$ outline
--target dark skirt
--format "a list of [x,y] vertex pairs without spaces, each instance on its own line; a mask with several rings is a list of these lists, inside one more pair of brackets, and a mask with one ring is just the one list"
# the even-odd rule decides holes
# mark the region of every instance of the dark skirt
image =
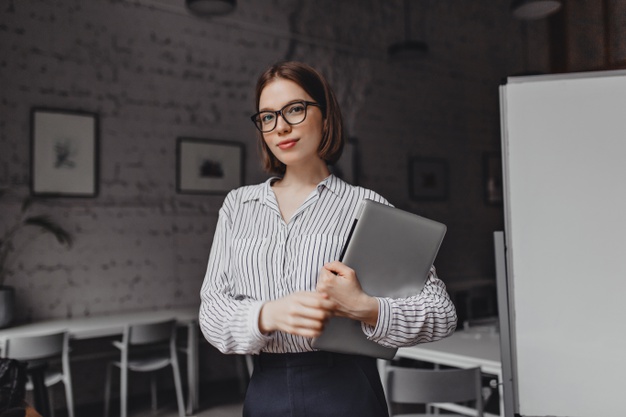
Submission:
[[264,353],[255,357],[253,374],[245,398],[243,412],[243,417],[343,417],[348,416],[371,417],[388,417],[388,410],[376,363],[376,359],[362,356],[322,352],[272,354]]

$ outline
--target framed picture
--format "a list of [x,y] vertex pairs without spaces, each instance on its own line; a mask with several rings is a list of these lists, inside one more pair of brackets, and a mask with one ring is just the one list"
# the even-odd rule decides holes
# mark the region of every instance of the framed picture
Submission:
[[31,192],[35,195],[53,197],[95,197],[98,193],[98,144],[99,140],[98,125],[98,116],[92,113],[73,111],[38,108],[34,108],[31,113]]
[[503,202],[503,191],[502,168],[502,162],[500,154],[493,152],[485,152],[483,155],[483,167],[484,189],[485,203],[491,205],[501,205]]
[[447,199],[448,189],[448,169],[447,160],[440,158],[428,158],[414,157],[409,159],[409,181],[410,195],[411,199],[423,201],[442,201]]
[[244,145],[236,142],[182,137],[177,139],[177,192],[192,194],[226,194],[231,190],[243,185],[244,167],[243,161],[244,155]]
[[356,140],[351,139],[351,140],[346,141],[341,157],[331,168],[331,172],[348,183],[356,186],[358,177],[357,173]]

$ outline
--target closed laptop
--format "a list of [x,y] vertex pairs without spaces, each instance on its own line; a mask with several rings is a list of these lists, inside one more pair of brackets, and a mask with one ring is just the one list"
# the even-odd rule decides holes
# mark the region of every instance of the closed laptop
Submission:
[[[371,200],[363,200],[356,216],[352,229],[340,260],[355,271],[363,290],[371,296],[402,298],[419,294],[425,283],[446,232],[446,226],[436,221]],[[312,342],[315,349],[344,353],[359,354],[387,359],[393,358],[397,349],[387,348],[367,339],[361,328],[360,322],[340,317],[333,317],[328,322],[322,334]]]

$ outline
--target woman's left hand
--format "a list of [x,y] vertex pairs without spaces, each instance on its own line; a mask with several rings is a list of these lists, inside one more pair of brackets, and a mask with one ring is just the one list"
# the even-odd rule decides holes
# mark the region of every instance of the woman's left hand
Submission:
[[356,275],[355,271],[339,261],[334,261],[324,265],[319,275],[316,290],[319,292],[327,294],[330,300],[336,303],[335,315],[341,316],[364,322],[375,327],[378,319],[378,302],[375,297],[371,297],[363,291]]

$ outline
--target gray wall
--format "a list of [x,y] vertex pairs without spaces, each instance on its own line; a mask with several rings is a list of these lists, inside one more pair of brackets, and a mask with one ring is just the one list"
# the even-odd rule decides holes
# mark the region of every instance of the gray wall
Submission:
[[[300,59],[322,69],[335,87],[345,114],[348,133],[357,140],[358,183],[381,193],[397,206],[446,223],[449,231],[437,261],[439,274],[451,287],[476,280],[493,280],[492,232],[503,228],[502,207],[486,205],[483,199],[482,153],[499,151],[498,85],[504,76],[525,71],[547,71],[548,64],[546,21],[521,24],[511,17],[507,3],[484,0],[467,2],[427,0],[412,3],[412,36],[427,41],[432,53],[417,64],[388,63],[385,54],[388,45],[404,38],[401,1],[323,0],[239,1],[235,14],[206,20],[187,14],[181,1],[149,0],[4,0],[0,6],[0,185],[10,187],[17,195],[0,202],[0,224],[7,225],[19,209],[20,197],[27,194],[30,174],[29,114],[33,106],[96,112],[100,119],[100,194],[94,199],[47,199],[36,202],[35,211],[50,213],[76,234],[76,245],[68,252],[48,237],[33,240],[12,260],[14,273],[8,284],[17,288],[19,320],[80,316],[114,311],[196,304],[222,196],[189,196],[175,193],[175,138],[189,136],[242,142],[246,147],[246,184],[266,179],[257,160],[255,131],[247,116],[253,112],[253,90],[256,77],[267,65],[282,59]],[[409,199],[407,159],[412,156],[446,158],[450,168],[449,196],[444,202],[416,202]],[[101,387],[88,376],[77,382],[79,402],[101,397]],[[212,360],[202,379],[218,379],[234,375],[233,369]],[[19,243],[27,243],[33,235],[24,233]]]
[[[390,64],[385,57],[386,46],[403,38],[401,3],[284,1],[273,3],[240,1],[236,13],[223,18],[203,19],[191,16],[176,2],[148,2],[94,0],[89,2],[66,0],[5,2],[0,17],[1,44],[0,183],[11,186],[19,195],[29,192],[29,111],[36,106],[96,112],[100,118],[100,195],[93,199],[48,199],[37,204],[40,210],[50,212],[76,234],[76,245],[70,252],[56,246],[50,237],[32,242],[13,262],[15,273],[9,284],[18,288],[18,319],[76,316],[112,311],[196,303],[222,196],[187,196],[175,192],[175,141],[181,135],[243,142],[246,147],[246,183],[257,183],[266,177],[258,165],[255,131],[247,116],[253,111],[253,89],[257,74],[269,64],[285,58],[305,60],[323,70],[335,85],[345,114],[349,134],[357,140],[359,183],[381,193],[398,206],[447,223],[450,230],[437,263],[441,277],[449,283],[493,277],[491,231],[502,227],[502,209],[483,203],[482,153],[499,150],[497,87],[502,77],[521,68],[520,31],[505,5],[494,7],[491,1],[473,2],[462,7],[452,2],[415,2],[413,35],[427,40],[432,53],[419,64]],[[412,202],[408,196],[408,156],[443,157],[450,166],[449,198],[443,202]],[[3,220],[9,220],[17,208],[18,199],[2,204]],[[539,37],[545,30],[543,23],[533,23]]]

